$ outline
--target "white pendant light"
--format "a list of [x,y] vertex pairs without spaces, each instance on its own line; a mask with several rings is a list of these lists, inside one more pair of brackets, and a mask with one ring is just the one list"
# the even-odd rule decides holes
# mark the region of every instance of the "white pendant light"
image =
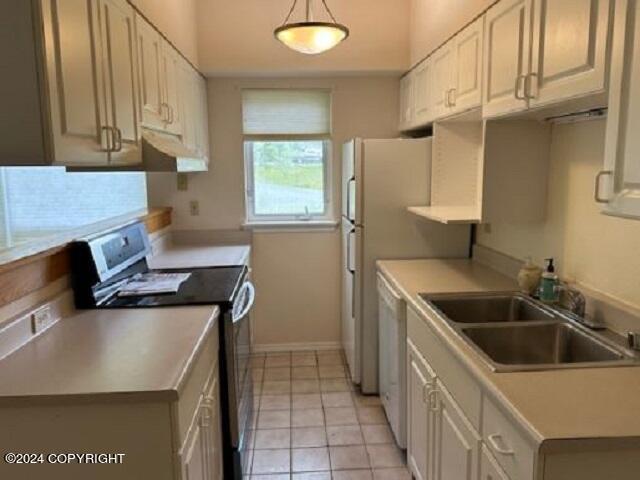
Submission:
[[294,0],[293,4],[283,24],[274,31],[275,37],[285,45],[290,48],[301,53],[312,55],[322,53],[333,48],[348,37],[349,33],[348,28],[343,25],[338,23],[327,5],[325,0],[321,0],[324,8],[333,22],[319,22],[313,21],[311,10],[311,0],[306,0],[306,11],[305,22],[289,23],[291,17],[299,0]]

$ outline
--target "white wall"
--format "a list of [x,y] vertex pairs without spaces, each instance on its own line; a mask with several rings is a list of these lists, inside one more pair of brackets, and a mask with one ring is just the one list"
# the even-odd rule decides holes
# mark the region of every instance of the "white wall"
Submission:
[[[212,156],[212,167],[208,173],[189,175],[189,191],[177,191],[175,174],[149,174],[148,181],[150,206],[174,206],[174,224],[176,229],[239,229],[244,221],[244,197],[241,94],[241,87],[271,87],[332,88],[333,184],[337,216],[339,212],[340,147],[343,142],[354,136],[387,138],[397,136],[398,79],[394,77],[339,77],[335,78],[261,79],[220,78],[208,80]],[[255,315],[255,337],[258,344],[302,343],[311,342],[338,342],[340,338],[340,236],[337,230],[326,232],[255,232],[253,238],[253,272],[258,291]],[[200,202],[200,216],[189,216],[188,202],[194,198]]]
[[586,123],[553,126],[547,202],[547,220],[538,224],[519,224],[493,223],[490,227],[491,233],[487,233],[483,227],[479,227],[478,243],[520,259],[531,255],[540,266],[545,257],[557,257],[560,275],[613,298],[634,308],[640,308],[640,256],[637,251],[640,244],[640,221],[601,215],[599,206],[593,201],[594,178],[603,165],[605,119]]
[[[345,74],[356,72],[398,72],[408,69],[408,46],[409,0],[327,0],[328,4],[338,21],[350,28],[350,37],[335,49],[318,56],[307,56],[291,51],[274,38],[272,31],[284,21],[293,0],[198,0],[198,40],[201,69],[208,75],[308,75],[320,73]],[[292,19],[300,22],[304,2],[300,1]],[[315,12],[323,13],[320,0],[314,0]],[[317,20],[326,19],[324,15]]]
[[132,3],[144,13],[147,17],[191,62],[198,66],[198,47],[197,42],[196,19],[197,12],[196,5],[197,0],[132,0]]
[[411,0],[411,10],[410,16],[411,20],[410,43],[410,64],[413,65],[427,55],[496,1],[494,0]]

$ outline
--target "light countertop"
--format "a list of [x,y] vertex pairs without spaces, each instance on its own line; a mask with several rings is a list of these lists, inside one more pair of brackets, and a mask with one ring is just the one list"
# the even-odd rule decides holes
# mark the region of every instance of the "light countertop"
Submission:
[[98,401],[119,398],[127,400],[175,400],[204,342],[217,320],[219,308],[204,306],[140,309],[108,309],[81,311],[60,321],[16,351],[0,361],[0,404],[20,405],[66,401]]
[[640,440],[640,367],[586,368],[531,372],[493,372],[475,351],[454,333],[444,321],[432,314],[418,296],[419,293],[468,292],[517,290],[515,281],[489,268],[470,260],[398,260],[400,261],[378,261],[378,269],[421,316],[483,387],[484,391],[497,400],[521,423],[535,440],[541,443],[555,440],[596,439]]
[[148,259],[150,269],[191,268],[214,267],[244,265],[248,262],[250,251],[250,246],[246,245],[225,245],[221,246],[209,245],[183,245],[170,243],[166,247]]

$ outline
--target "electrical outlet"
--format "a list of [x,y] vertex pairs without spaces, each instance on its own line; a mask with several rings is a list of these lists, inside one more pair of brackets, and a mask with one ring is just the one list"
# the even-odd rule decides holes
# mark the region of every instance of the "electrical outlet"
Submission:
[[32,330],[33,334],[37,334],[49,327],[54,323],[55,323],[56,319],[52,316],[50,306],[46,305],[31,313],[31,320]]
[[189,203],[189,208],[191,217],[192,216],[198,216],[200,213],[199,206],[199,202],[196,200],[191,200]]

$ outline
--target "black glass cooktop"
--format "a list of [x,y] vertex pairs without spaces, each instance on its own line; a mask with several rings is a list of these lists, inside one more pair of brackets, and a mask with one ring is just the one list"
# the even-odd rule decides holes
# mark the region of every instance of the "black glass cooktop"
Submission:
[[187,272],[191,273],[190,277],[182,283],[177,293],[145,296],[123,297],[115,296],[101,305],[101,308],[122,308],[155,307],[189,305],[218,305],[222,308],[230,307],[245,275],[246,266],[235,266],[233,267],[224,267],[193,269],[186,269],[154,270],[154,272]]

